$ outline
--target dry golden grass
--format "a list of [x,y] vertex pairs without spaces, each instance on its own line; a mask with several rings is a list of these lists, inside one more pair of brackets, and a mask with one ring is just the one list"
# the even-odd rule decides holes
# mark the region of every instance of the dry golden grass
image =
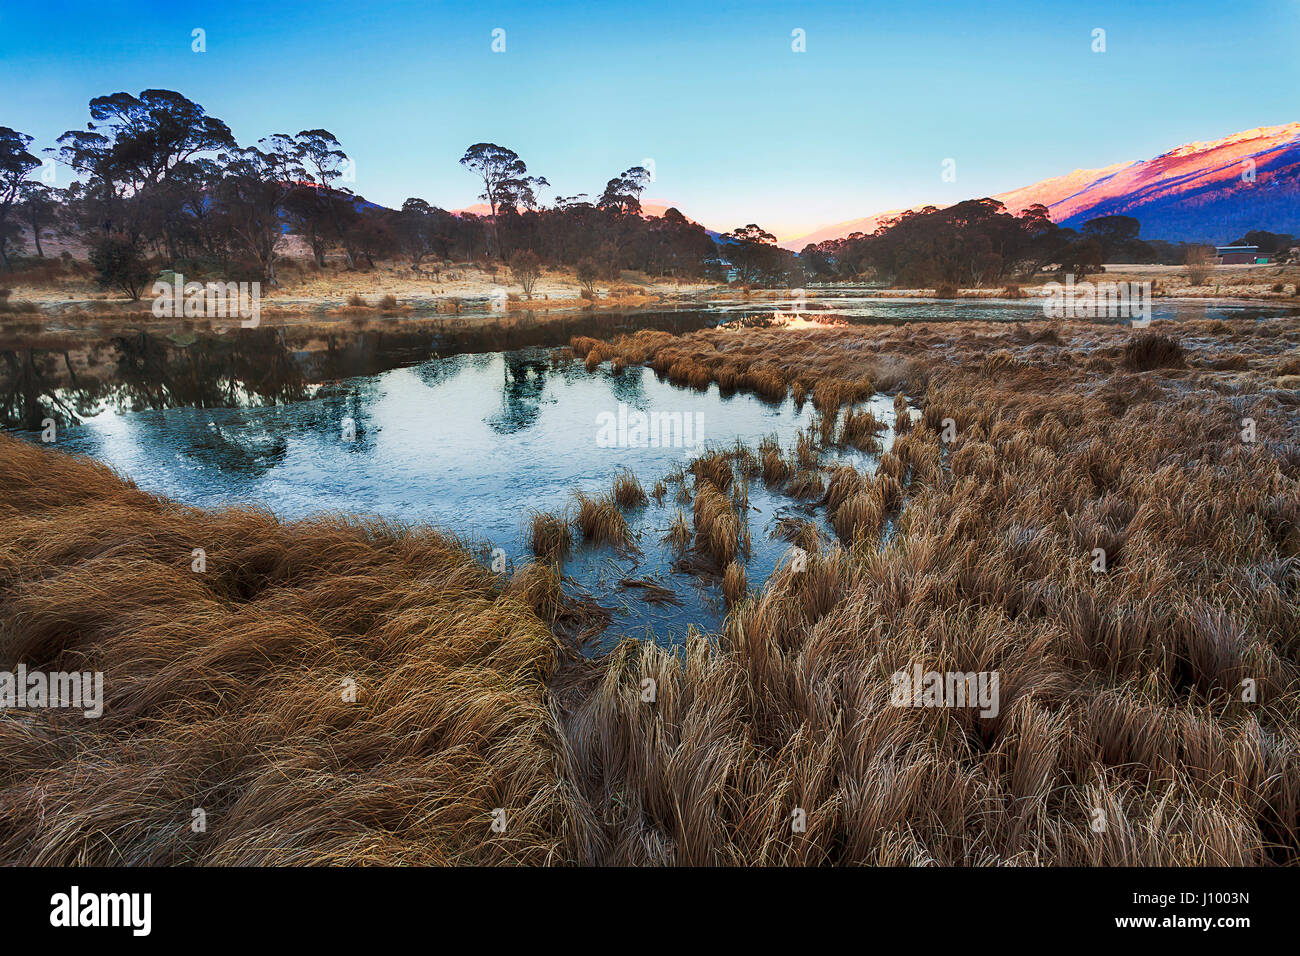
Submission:
[[696,486],[693,504],[693,524],[697,552],[710,557],[720,571],[735,559],[741,548],[741,524],[730,499],[711,482],[705,481]]
[[662,540],[669,545],[679,554],[684,553],[690,545],[691,539],[691,526],[687,523],[684,513],[679,509],[676,516]]
[[774,441],[765,440],[759,447],[759,453],[762,465],[762,475],[765,485],[770,487],[781,484],[793,473],[793,468],[784,456],[778,444]]
[[877,419],[870,410],[855,411],[851,409],[845,414],[839,438],[840,444],[848,444],[865,451],[879,451],[877,435],[886,428],[885,424]]
[[791,497],[803,499],[813,499],[821,497],[825,489],[825,483],[820,473],[810,468],[798,472],[784,485],[784,492]]
[[746,594],[748,586],[745,568],[743,564],[734,560],[725,567],[722,586],[724,597],[727,607],[732,607]]

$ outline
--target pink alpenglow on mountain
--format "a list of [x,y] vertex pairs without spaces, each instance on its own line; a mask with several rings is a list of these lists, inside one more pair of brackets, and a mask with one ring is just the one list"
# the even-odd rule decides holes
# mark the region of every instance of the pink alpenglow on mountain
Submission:
[[[1079,170],[994,196],[1015,213],[1038,202],[1047,207],[1055,223],[1076,228],[1091,218],[1120,214],[1138,218],[1144,238],[1226,243],[1252,229],[1300,234],[1300,123],[1242,131],[1219,140],[1186,144],[1149,160],[1126,162],[1095,170]],[[897,211],[836,224],[781,244],[796,251],[807,245],[860,232],[871,233],[881,221],[896,215]]]

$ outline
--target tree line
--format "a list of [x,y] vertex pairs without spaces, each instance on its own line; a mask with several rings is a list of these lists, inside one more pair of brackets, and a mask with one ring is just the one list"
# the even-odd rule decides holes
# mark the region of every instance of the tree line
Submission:
[[31,148],[32,136],[0,126],[0,265],[9,270],[24,235],[30,236],[37,258],[46,256],[39,239],[50,231],[82,240],[98,273],[133,295],[162,269],[276,283],[285,233],[300,236],[320,268],[331,254],[340,256],[346,269],[373,267],[378,260],[402,259],[419,271],[427,260],[533,259],[539,265],[579,267],[594,280],[629,268],[658,276],[725,278],[726,265],[708,232],[673,208],[658,217],[642,217],[641,197],[651,176],[636,165],[609,180],[599,196],[558,197],[549,208],[538,202],[538,188],[550,185],[509,148],[486,142],[469,146],[459,163],[480,182],[489,214],[453,213],[415,196],[394,210],[366,202],[351,189],[353,164],[337,138],[325,128],[272,134],[247,147],[239,144],[226,124],[177,91],[147,90],[137,95],[118,93],[90,100],[88,126],[64,133],[45,154],[76,174],[70,185],[59,189],[40,174],[44,162]]
[[1012,215],[1000,201],[985,198],[964,201],[947,208],[928,207],[907,211],[883,223],[871,234],[855,233],[847,237],[806,246],[801,254],[809,271],[818,279],[836,280],[873,279],[887,284],[927,288],[991,287],[1027,279],[1050,266],[1079,276],[1101,271],[1103,261],[1116,261],[1137,238],[1138,221],[1129,217],[1103,217],[1086,223],[1081,231],[1055,225],[1046,207],[1038,203]]

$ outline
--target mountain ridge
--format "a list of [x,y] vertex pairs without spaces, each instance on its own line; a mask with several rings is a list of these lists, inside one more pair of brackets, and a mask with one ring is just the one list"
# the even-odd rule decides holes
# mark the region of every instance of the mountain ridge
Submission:
[[[1193,142],[1177,146],[1147,160],[1130,160],[1095,169],[1080,169],[992,196],[1014,213],[1036,203],[1044,204],[1057,224],[1076,228],[1092,217],[1121,214],[1140,219],[1143,237],[1190,241],[1228,242],[1251,229],[1300,233],[1300,121],[1287,124],[1243,130],[1215,140]],[[830,225],[778,244],[797,252],[808,244],[842,238],[854,232],[871,233],[883,221],[905,210],[893,210]],[[910,209],[918,210],[932,204],[918,204]]]

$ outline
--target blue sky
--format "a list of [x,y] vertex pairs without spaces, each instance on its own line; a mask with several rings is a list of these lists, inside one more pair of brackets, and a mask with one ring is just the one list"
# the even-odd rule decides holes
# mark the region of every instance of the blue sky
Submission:
[[[906,2],[647,2],[617,5],[548,0],[544,2],[166,2],[28,3],[0,0],[0,123],[33,134],[40,148],[87,121],[92,96],[151,88],[177,89],[227,122],[241,142],[317,126],[332,130],[356,162],[358,193],[391,206],[414,194],[451,209],[471,204],[479,190],[457,161],[468,144],[488,140],[513,148],[554,186],[543,197],[599,191],[618,171],[652,158],[656,174],[646,198],[666,199],[714,229],[757,222],[785,238],[830,223],[902,206],[992,194],[1076,169],[1147,157],[1182,143],[1300,119],[1300,0],[1154,3]],[[191,52],[192,29],[206,30],[207,53]],[[1106,30],[1106,53],[1091,52],[1093,29]],[[956,159],[957,182],[940,180],[945,158]],[[506,52],[491,52],[493,29],[505,29]],[[793,53],[791,31],[805,30],[806,53]]]

